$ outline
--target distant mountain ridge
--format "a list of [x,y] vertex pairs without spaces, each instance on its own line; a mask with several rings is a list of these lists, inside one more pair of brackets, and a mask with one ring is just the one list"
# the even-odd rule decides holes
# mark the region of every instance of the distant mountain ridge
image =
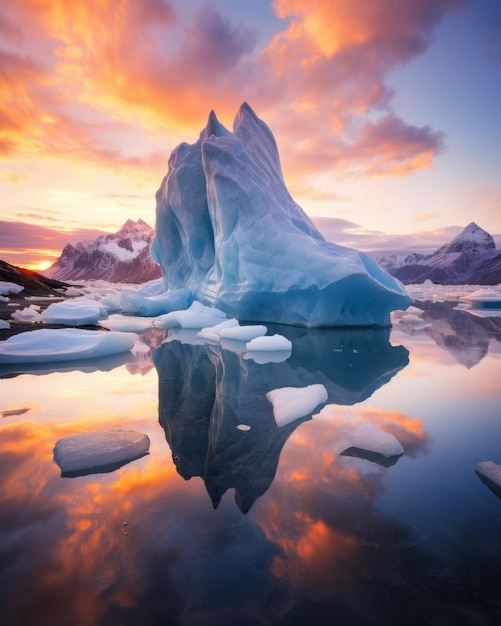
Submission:
[[103,235],[93,240],[86,240],[75,245],[67,244],[64,248],[58,260],[44,273],[51,278],[61,280],[70,280],[74,281],[99,279],[111,282],[132,283],[140,283],[159,278],[162,274],[159,265],[154,262],[150,255],[150,246],[155,233],[154,229],[141,219],[135,221],[128,219],[116,233]]
[[501,283],[501,251],[497,250],[493,237],[474,222],[472,222],[449,243],[442,246],[430,255],[424,255],[416,253],[402,257],[395,255],[384,256],[377,259],[382,268],[405,284],[417,284],[429,280],[439,284],[469,284],[492,285]]

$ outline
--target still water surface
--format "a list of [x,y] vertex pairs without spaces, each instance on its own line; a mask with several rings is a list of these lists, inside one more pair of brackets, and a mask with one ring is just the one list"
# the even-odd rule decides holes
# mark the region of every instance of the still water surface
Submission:
[[[210,346],[184,333],[163,344],[159,331],[145,338],[152,352],[94,363],[0,374],[0,623],[12,626],[261,625],[501,624],[501,499],[474,473],[475,464],[486,459],[501,464],[501,318],[484,318],[438,306],[428,312],[426,329],[396,323],[392,330],[307,330],[270,326],[293,341],[291,358],[260,363],[244,356],[235,345]],[[53,446],[63,436],[106,427],[122,427],[148,434],[151,453],[112,472],[65,478],[53,460]],[[265,393],[281,386],[299,387],[321,382],[330,395],[325,407],[278,429]],[[396,436],[406,451],[394,464],[343,454],[350,428],[369,421]]]

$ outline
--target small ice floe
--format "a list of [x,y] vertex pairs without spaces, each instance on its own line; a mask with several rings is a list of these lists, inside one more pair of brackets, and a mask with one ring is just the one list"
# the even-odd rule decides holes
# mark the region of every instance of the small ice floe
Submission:
[[4,320],[0,319],[0,329],[9,329],[10,327],[10,323]]
[[292,351],[292,342],[283,336],[278,334],[275,334],[271,336],[259,336],[253,339],[246,344],[246,348],[249,352],[260,351]]
[[157,326],[164,328],[173,328],[180,327],[184,329],[200,329],[216,325],[228,318],[225,313],[214,307],[208,307],[195,300],[188,309],[175,311],[157,317],[154,323]]
[[40,329],[15,335],[0,343],[0,364],[31,363],[38,363],[55,362],[98,358],[123,352],[130,351],[139,335],[131,333],[96,331],[72,328],[64,328],[62,329]]
[[239,323],[237,319],[232,318],[223,321],[213,326],[206,327],[201,329],[197,334],[200,338],[215,342],[219,342],[222,336],[222,332],[227,329],[234,327],[238,327]]
[[99,319],[108,317],[108,313],[106,307],[100,303],[93,300],[83,299],[68,300],[51,304],[42,314],[42,319],[45,323],[52,324],[75,325],[96,325]]
[[6,281],[0,281],[0,294],[4,296],[10,294],[16,294],[21,292],[24,288],[24,287],[15,283]]
[[392,465],[404,454],[404,450],[400,442],[391,434],[370,423],[364,423],[350,428],[347,434],[347,439],[350,445],[340,453],[344,456],[354,456],[372,461],[384,466],[388,466]]
[[230,328],[225,328],[220,332],[220,336],[225,339],[229,339],[238,341],[249,342],[259,337],[266,335],[267,331],[267,327],[263,325],[249,325],[243,326],[237,325]]
[[157,318],[149,318],[118,314],[111,314],[107,319],[98,321],[98,325],[113,331],[132,332],[140,333],[150,329],[153,325],[153,321]]
[[485,485],[489,487],[494,494],[501,498],[501,466],[491,461],[484,461],[479,463],[474,467],[475,471]]
[[273,407],[273,413],[275,421],[278,427],[282,427],[294,421],[311,413],[320,405],[326,402],[328,397],[326,388],[321,384],[313,384],[302,388],[290,387],[278,388],[267,393],[266,397],[271,403]]
[[14,311],[11,315],[12,320],[16,322],[23,323],[42,323],[42,317],[40,313],[37,309],[40,309],[36,305],[32,305],[28,307]]
[[491,289],[480,289],[460,298],[462,301],[470,304],[472,308],[501,308],[501,292]]
[[82,433],[62,438],[56,444],[53,452],[55,461],[60,468],[62,477],[80,476],[88,474],[108,472],[117,469],[125,464],[142,457],[149,452],[150,441],[147,435],[134,431],[115,428],[98,430],[86,433]]
[[245,432],[250,430],[251,428],[252,427],[246,424],[240,424],[235,427],[239,430]]

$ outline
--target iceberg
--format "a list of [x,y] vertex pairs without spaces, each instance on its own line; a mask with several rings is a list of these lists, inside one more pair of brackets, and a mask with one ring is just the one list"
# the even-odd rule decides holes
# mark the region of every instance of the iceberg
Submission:
[[17,294],[24,290],[24,286],[19,285],[15,283],[7,281],[0,281],[0,294],[4,296],[10,294]]
[[139,335],[128,332],[113,332],[99,331],[71,328],[63,328],[61,329],[41,329],[22,333],[12,336],[4,341],[0,342],[0,364],[37,363],[68,361],[103,357],[123,352],[130,351]]
[[151,250],[152,257],[162,267],[165,290],[190,289],[194,299],[207,306],[217,307],[227,315],[248,322],[274,322],[307,327],[352,326],[390,326],[390,311],[410,306],[412,300],[401,283],[381,269],[377,263],[361,252],[326,241],[310,219],[288,193],[282,174],[277,146],[270,130],[255,114],[246,102],[239,109],[230,133],[211,111],[206,127],[195,144],[181,143],[171,154],[167,172],[157,193],[156,234]]
[[60,468],[63,476],[79,476],[94,473],[99,473],[112,471],[133,460],[143,457],[149,452],[150,441],[147,435],[130,430],[117,429],[105,429],[73,435],[60,439],[53,448],[54,460]]
[[475,471],[482,481],[497,497],[501,498],[501,465],[495,463],[491,461],[483,461],[476,464]]

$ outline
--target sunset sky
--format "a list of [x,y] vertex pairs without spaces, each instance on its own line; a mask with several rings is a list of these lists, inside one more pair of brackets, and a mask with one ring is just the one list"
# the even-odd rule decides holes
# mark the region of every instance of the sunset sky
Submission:
[[116,231],[128,218],[155,224],[155,194],[165,173],[170,152],[180,141],[195,142],[211,108],[230,130],[238,107],[245,100],[270,127],[278,143],[285,179],[292,195],[331,240],[369,250],[437,248],[473,220],[501,241],[501,2],[495,0],[289,0],[2,0],[0,7],[0,260],[41,270],[58,257],[64,245]]

